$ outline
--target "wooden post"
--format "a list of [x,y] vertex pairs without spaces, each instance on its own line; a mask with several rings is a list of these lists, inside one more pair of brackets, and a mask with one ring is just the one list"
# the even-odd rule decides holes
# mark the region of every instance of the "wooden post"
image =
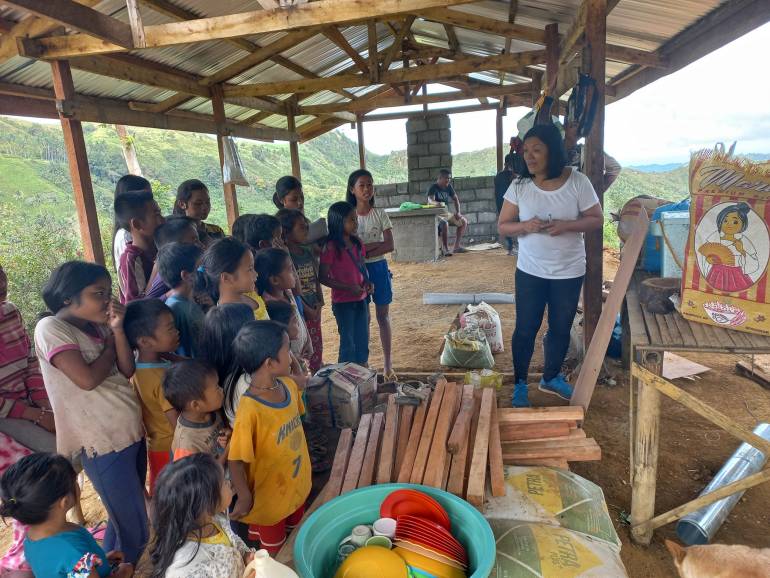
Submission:
[[542,73],[539,71],[533,71],[532,76],[531,103],[532,107],[534,107],[538,100],[539,100],[542,86]]
[[[557,22],[545,26],[546,62],[546,95],[554,96],[556,92],[558,76],[560,49],[560,41]],[[556,96],[551,110],[553,115],[558,116],[558,99]]]
[[366,169],[365,147],[364,134],[364,124],[360,115],[356,124],[357,128],[358,148],[360,169]]
[[[636,430],[634,445],[634,463],[631,512],[632,538],[636,543],[649,545],[652,538],[652,528],[632,528],[653,518],[655,511],[655,498],[658,458],[660,409],[660,394],[654,385],[645,383],[640,379],[636,379],[639,388],[638,395],[637,414],[635,422]],[[652,372],[661,375],[663,360],[663,352],[652,351],[646,353],[643,365]]]
[[[214,85],[211,87],[212,103],[214,120],[217,125],[217,137],[220,165],[220,170],[222,170],[224,165],[224,124],[226,120],[225,114],[223,97],[221,85]],[[223,189],[226,212],[229,227],[232,228],[234,221],[238,218],[239,214],[236,187],[233,183],[224,183],[223,179]]]
[[[584,0],[587,4],[586,16],[585,43],[583,49],[583,69],[595,80],[598,103],[591,131],[586,139],[584,171],[591,181],[602,207],[604,206],[604,140],[606,29],[606,12],[607,0]],[[599,229],[585,234],[587,266],[583,290],[584,314],[584,342],[587,347],[591,340],[600,316],[602,307],[603,255],[603,229]]]
[[[422,94],[423,96],[427,96],[427,83],[423,83],[421,89]],[[427,103],[423,103],[423,112],[426,113],[428,112],[428,105]]]
[[[299,156],[298,141],[290,141],[289,145],[292,171],[292,175],[301,181],[301,169]],[[295,120],[296,102],[294,98],[293,98],[288,107],[287,116],[287,127],[290,132],[296,132],[296,127]]]
[[81,122],[67,117],[67,106],[76,96],[69,61],[51,61],[54,88],[63,134],[74,195],[85,259],[105,265],[105,260],[88,161],[87,152]]
[[497,173],[503,170],[504,163],[503,144],[503,114],[504,109],[498,108],[496,111],[496,146],[497,168]]

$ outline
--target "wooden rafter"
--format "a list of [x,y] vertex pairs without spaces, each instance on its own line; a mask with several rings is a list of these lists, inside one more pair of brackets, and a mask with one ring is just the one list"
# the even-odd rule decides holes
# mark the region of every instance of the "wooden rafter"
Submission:
[[[483,105],[483,104],[472,105],[457,107],[450,107],[439,109],[433,109],[428,112],[431,114],[451,114],[482,111],[487,110],[492,110],[497,108],[496,104]],[[373,115],[369,114],[361,118],[366,122],[390,120],[418,117],[424,116],[425,112],[421,110],[417,111],[388,113]],[[514,106],[524,106],[524,104],[517,104]]]
[[376,85],[379,81],[380,71],[378,52],[378,44],[377,25],[375,21],[368,21],[367,26],[368,52],[368,65],[371,83]]
[[133,41],[133,46],[137,48],[142,48],[146,47],[146,40],[144,32],[144,27],[141,13],[139,9],[138,0],[126,0],[126,5],[129,18],[130,27]]
[[4,18],[0,18],[0,32],[5,33],[10,32],[14,27],[17,23],[11,20]]
[[543,45],[545,41],[545,35],[544,30],[532,27],[508,23],[508,22],[457,11],[440,8],[440,9],[414,10],[418,16],[428,20],[483,32],[491,34],[523,40]]
[[409,32],[416,17],[410,14],[402,23],[400,28],[394,31],[394,37],[393,42],[386,53],[385,59],[382,64],[382,70],[387,71],[395,58],[399,53],[402,47],[403,40]]
[[79,31],[89,37],[117,45],[124,49],[130,49],[134,47],[131,29],[128,25],[103,13],[72,0],[9,0],[4,3],[20,8],[36,16],[45,18],[59,24]]
[[345,52],[350,57],[361,72],[367,75],[369,74],[369,67],[365,59],[360,55],[358,51],[353,48],[340,30],[332,26],[324,29],[323,34],[333,43]]
[[[488,70],[495,71],[511,67],[538,63],[543,61],[544,51],[538,50],[507,55],[501,55],[489,57],[466,57],[452,62],[421,66],[416,68],[405,69],[383,72],[381,79],[382,84],[390,84],[413,81],[434,80],[455,75]],[[365,86],[369,85],[368,77],[360,75],[340,75],[327,78],[232,86],[225,89],[226,96],[256,96],[302,92],[315,92],[326,89]]]
[[455,52],[460,52],[461,49],[458,38],[453,26],[450,24],[444,23],[443,25],[447,38],[447,42],[450,49]]
[[[240,37],[263,33],[288,31],[303,28],[353,24],[373,19],[385,19],[418,10],[467,3],[471,0],[379,0],[375,2],[362,2],[358,0],[319,0],[289,9],[262,10],[145,27],[146,45],[150,48]],[[25,55],[44,59],[65,58],[81,55],[127,51],[126,47],[84,34],[44,38],[26,41],[23,48]],[[35,0],[43,3],[48,0]]]

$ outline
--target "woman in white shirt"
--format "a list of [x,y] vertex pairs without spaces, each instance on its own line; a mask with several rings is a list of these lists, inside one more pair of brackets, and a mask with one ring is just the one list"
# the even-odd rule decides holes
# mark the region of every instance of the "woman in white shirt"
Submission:
[[544,341],[545,357],[544,370],[539,389],[569,400],[573,389],[560,371],[568,349],[570,332],[575,315],[585,272],[585,250],[583,233],[602,228],[604,213],[589,178],[568,166],[561,133],[553,124],[535,126],[525,135],[523,149],[526,169],[520,178],[514,180],[506,193],[498,224],[501,235],[519,237],[519,251],[515,276],[516,300],[516,322],[512,343],[515,385],[512,403],[514,407],[529,407],[527,376],[537,334],[548,305],[548,330]]

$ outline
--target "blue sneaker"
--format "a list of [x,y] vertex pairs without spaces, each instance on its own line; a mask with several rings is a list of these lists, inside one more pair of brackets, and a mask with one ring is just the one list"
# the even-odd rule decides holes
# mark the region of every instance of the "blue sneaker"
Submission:
[[530,403],[528,399],[528,386],[526,382],[520,380],[515,385],[512,397],[512,407],[517,408],[523,408],[530,407]]
[[573,392],[573,388],[566,380],[564,374],[559,374],[547,382],[541,378],[540,384],[538,389],[543,392],[552,394],[568,401],[571,399]]

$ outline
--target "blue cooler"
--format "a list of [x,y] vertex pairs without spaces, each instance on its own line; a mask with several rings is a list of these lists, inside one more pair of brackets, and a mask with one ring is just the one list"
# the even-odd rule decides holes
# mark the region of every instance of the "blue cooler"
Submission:
[[645,241],[642,263],[643,269],[650,272],[660,274],[662,266],[662,250],[664,243],[660,229],[659,222],[663,213],[689,211],[690,205],[690,199],[689,197],[681,201],[661,206],[654,211],[650,221],[649,231]]

